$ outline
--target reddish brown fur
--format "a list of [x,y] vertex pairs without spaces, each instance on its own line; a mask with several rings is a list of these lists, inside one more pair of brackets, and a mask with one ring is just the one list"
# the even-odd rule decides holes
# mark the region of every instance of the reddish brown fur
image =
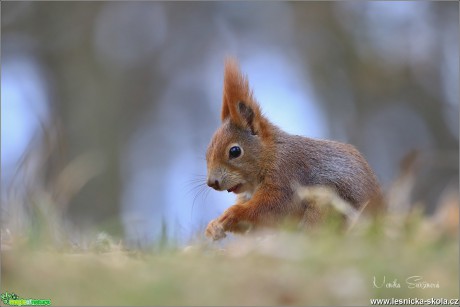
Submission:
[[268,137],[271,129],[269,121],[263,117],[259,106],[253,97],[252,89],[251,90],[246,76],[242,75],[239,69],[238,64],[234,59],[230,58],[226,60],[224,79],[223,101],[221,118],[223,122],[230,117],[235,125],[245,128],[248,128],[247,124],[241,117],[238,111],[237,102],[242,101],[246,103],[254,112],[255,117],[254,122],[256,125],[255,129],[265,137]]
[[[319,140],[288,134],[278,128],[262,115],[260,108],[253,96],[246,77],[242,75],[235,60],[226,60],[222,112],[222,125],[213,136],[206,155],[208,166],[208,184],[218,190],[227,190],[237,186],[238,197],[237,203],[229,208],[218,218],[209,223],[206,234],[216,240],[225,237],[225,231],[243,232],[250,228],[276,225],[286,219],[301,221],[310,225],[315,223],[321,218],[320,210],[310,203],[296,197],[296,187],[318,185],[331,187],[344,199],[356,208],[360,208],[373,199],[380,197],[380,189],[374,174],[365,160],[353,146],[332,141]],[[233,146],[239,146],[242,151],[241,157],[230,159],[228,151]]]

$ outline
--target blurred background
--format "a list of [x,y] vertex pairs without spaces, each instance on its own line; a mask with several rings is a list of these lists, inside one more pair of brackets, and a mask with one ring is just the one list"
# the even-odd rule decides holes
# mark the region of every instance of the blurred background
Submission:
[[[232,204],[235,195],[211,190],[204,185],[206,172],[205,151],[213,132],[219,126],[224,62],[226,56],[236,56],[247,75],[264,112],[274,123],[291,133],[352,143],[366,156],[386,191],[394,184],[409,187],[404,200],[423,207],[429,215],[446,195],[458,195],[459,137],[459,11],[457,2],[345,2],[5,2],[1,4],[1,200],[2,228],[9,233],[41,236],[47,233],[57,242],[69,240],[81,245],[87,233],[103,231],[123,239],[131,246],[149,245],[164,237],[184,243],[201,234],[207,223]],[[405,171],[403,162],[417,152],[416,166]]]

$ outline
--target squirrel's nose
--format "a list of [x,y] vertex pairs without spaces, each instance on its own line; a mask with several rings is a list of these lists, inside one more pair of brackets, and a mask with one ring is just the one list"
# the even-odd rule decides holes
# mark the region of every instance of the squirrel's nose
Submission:
[[208,179],[207,184],[210,187],[216,190],[220,189],[219,188],[219,181],[217,180]]

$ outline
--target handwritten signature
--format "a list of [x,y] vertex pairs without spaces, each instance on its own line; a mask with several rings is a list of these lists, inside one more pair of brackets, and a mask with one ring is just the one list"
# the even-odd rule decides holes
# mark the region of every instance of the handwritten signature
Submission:
[[[410,289],[427,289],[440,288],[439,281],[431,282],[424,280],[422,276],[415,275],[405,278],[405,286]],[[383,276],[383,278],[377,278],[375,275],[373,278],[373,288],[402,288],[401,284],[397,278],[391,280],[387,280],[386,276]]]

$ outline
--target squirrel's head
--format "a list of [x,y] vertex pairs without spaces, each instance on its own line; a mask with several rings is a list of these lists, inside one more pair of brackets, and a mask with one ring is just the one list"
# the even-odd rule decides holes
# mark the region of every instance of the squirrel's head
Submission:
[[263,167],[262,163],[266,142],[271,136],[270,124],[261,113],[260,107],[253,97],[246,77],[242,75],[235,60],[228,59],[225,66],[222,112],[222,125],[215,133],[210,143],[206,154],[207,166],[207,184],[216,190],[240,193],[253,191],[259,182]]

